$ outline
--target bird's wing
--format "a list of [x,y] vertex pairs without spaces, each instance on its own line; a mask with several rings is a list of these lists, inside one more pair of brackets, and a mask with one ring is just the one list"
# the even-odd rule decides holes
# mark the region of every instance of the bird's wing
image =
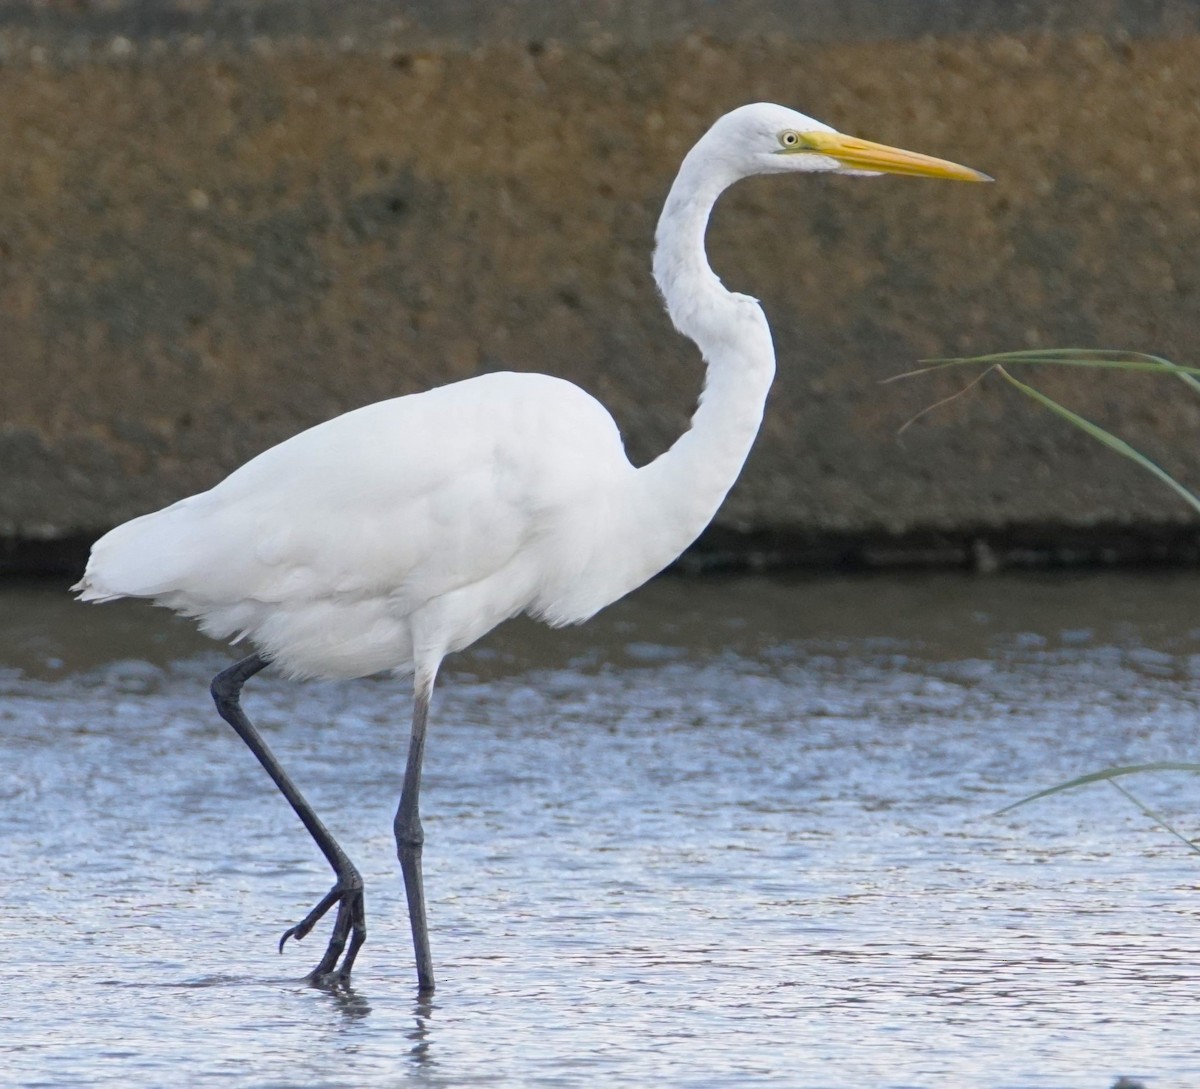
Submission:
[[401,610],[500,570],[545,529],[545,521],[586,493],[613,463],[627,465],[614,422],[598,403],[571,384],[539,375],[492,374],[423,393],[370,405],[308,430],[258,455],[211,490],[119,527],[96,544],[84,584],[84,597],[140,596],[158,598],[187,612],[200,612],[206,603],[303,601],[332,596],[357,597],[392,595]]

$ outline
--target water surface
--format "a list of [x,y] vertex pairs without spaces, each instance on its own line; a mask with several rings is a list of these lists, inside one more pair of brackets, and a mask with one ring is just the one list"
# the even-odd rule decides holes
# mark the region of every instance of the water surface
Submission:
[[[230,657],[164,612],[135,604],[83,608],[46,585],[0,589],[0,945],[9,960],[0,1007],[0,1069],[5,1084],[28,1086],[733,1086],[1106,1089],[1122,1074],[1155,1089],[1193,1089],[1200,1081],[1195,1028],[1200,1007],[1199,860],[1107,785],[1057,796],[997,818],[1000,805],[1072,775],[1113,764],[1197,758],[1195,578],[1095,574],[1068,578],[661,579],[583,628],[560,632],[516,622],[449,663],[433,714],[423,796],[426,877],[439,990],[429,1002],[416,999],[403,897],[390,831],[405,751],[409,693],[394,680],[295,685],[263,675],[247,685],[246,708],[366,876],[369,935],[349,994],[328,994],[301,982],[323,948],[324,928],[278,955],[274,943],[329,887],[326,864],[250,755],[211,709],[207,681]],[[1143,801],[1195,836],[1200,780],[1166,774],[1129,783]]]

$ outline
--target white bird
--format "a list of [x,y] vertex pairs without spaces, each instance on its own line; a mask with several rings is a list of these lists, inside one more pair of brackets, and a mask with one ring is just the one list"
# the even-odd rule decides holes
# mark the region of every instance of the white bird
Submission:
[[904,174],[981,181],[988,176],[956,164],[857,139],[785,107],[760,102],[722,116],[687,154],[669,193],[656,232],[653,273],[675,328],[698,345],[707,367],[706,382],[689,429],[663,454],[640,469],[629,462],[615,421],[598,401],[568,381],[535,373],[493,373],[359,408],[303,432],[258,455],[211,489],[119,526],[97,541],[77,590],[83,602],[144,597],[194,619],[213,637],[249,642],[256,651],[217,675],[211,686],[218,710],[254,752],[322,850],[336,874],[332,890],[280,940],[304,937],[332,906],[338,908],[328,948],[308,979],[323,985],[345,984],[366,934],[361,876],[278,763],[239,706],[243,683],[269,664],[292,678],[356,678],[384,671],[413,676],[414,702],[409,753],[394,830],[406,888],[420,990],[434,988],[421,873],[422,835],[418,799],[429,702],[440,663],[507,619],[523,612],[555,626],[582,622],[668,566],[704,529],[736,480],[758,431],[776,363],[768,324],[756,299],[726,290],[705,259],[704,236],[712,207],[725,188],[748,175],[793,173]]

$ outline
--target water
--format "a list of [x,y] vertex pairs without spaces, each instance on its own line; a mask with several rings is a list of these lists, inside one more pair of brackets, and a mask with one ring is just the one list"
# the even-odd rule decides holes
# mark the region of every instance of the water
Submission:
[[[392,680],[302,686],[260,677],[248,684],[246,707],[366,876],[369,934],[350,994],[328,994],[300,982],[323,948],[325,928],[279,955],[274,943],[330,886],[326,865],[249,754],[211,710],[206,682],[229,657],[166,613],[139,604],[83,608],[47,586],[0,591],[0,945],[8,963],[0,1005],[0,1082],[23,1086],[725,1086],[1106,1089],[1122,1074],[1156,1089],[1193,1089],[1200,1081],[1195,1031],[1200,1004],[1199,859],[1105,783],[995,816],[997,807],[1056,781],[1111,764],[1195,758],[1199,662],[1193,576],[1090,575],[1083,578],[662,579],[583,628],[564,632],[514,623],[450,665],[433,712],[424,796],[426,877],[439,990],[429,1002],[416,998],[407,923],[390,830],[405,748],[408,695]],[[1166,774],[1126,781],[1143,802],[1195,836],[1200,779]]]

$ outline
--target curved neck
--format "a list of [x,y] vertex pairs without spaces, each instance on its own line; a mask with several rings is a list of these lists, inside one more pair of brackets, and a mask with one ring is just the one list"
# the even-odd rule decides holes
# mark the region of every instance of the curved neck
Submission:
[[756,299],[727,291],[708,265],[704,248],[705,231],[715,201],[736,178],[705,157],[701,143],[685,159],[659,219],[653,265],[655,278],[675,327],[698,345],[707,367],[703,391],[689,428],[666,452],[638,471],[639,527],[657,571],[675,559],[706,527],[736,480],[759,429],[766,399],[776,367],[769,327]]

